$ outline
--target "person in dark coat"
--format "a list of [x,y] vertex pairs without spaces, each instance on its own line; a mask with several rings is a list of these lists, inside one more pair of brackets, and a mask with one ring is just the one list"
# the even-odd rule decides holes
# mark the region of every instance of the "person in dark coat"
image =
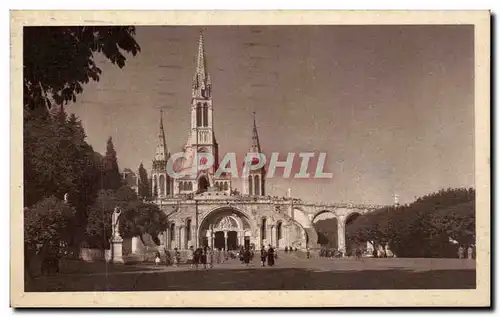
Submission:
[[270,244],[267,253],[267,261],[269,266],[274,266],[275,258],[274,250]]
[[263,245],[261,248],[260,254],[261,262],[261,266],[264,267],[266,262],[267,257],[267,253]]
[[201,251],[201,263],[205,269],[207,268],[206,263],[207,265],[207,247],[205,246]]
[[198,269],[201,259],[200,248],[198,248],[194,251],[193,258],[193,263],[195,268]]
[[250,250],[248,248],[243,251],[243,262],[244,262],[246,267],[248,267],[250,262],[250,256],[251,258]]

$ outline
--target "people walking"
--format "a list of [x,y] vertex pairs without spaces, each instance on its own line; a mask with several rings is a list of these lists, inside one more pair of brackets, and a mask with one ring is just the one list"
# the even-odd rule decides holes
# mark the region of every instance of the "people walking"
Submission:
[[177,267],[179,265],[180,259],[180,253],[177,248],[174,248],[174,267]]
[[201,262],[203,266],[204,269],[208,268],[207,267],[207,248],[206,246],[202,249],[201,258]]
[[165,249],[165,265],[168,266],[172,264],[172,262],[171,255],[169,250]]
[[213,267],[213,252],[211,248],[209,247],[207,247],[206,252],[206,261],[208,269]]
[[459,259],[463,259],[464,257],[464,249],[461,245],[458,249],[458,255]]
[[194,260],[194,253],[193,246],[190,246],[187,253],[187,261],[189,265],[189,268],[194,268],[195,265]]
[[260,254],[261,262],[261,266],[264,267],[266,263],[267,255],[267,251],[266,251],[264,246],[262,246],[261,249]]
[[275,257],[274,250],[270,244],[267,251],[267,261],[269,266],[274,266],[275,261]]
[[224,256],[223,251],[220,247],[218,250],[218,262],[219,264],[223,264],[224,262]]
[[197,270],[201,262],[201,248],[197,248],[194,252],[194,261],[195,267]]
[[243,252],[243,262],[244,262],[246,267],[248,267],[250,262],[250,258],[251,256],[250,251],[247,247]]
[[469,246],[467,250],[467,258],[469,259],[473,259],[473,250],[472,246]]

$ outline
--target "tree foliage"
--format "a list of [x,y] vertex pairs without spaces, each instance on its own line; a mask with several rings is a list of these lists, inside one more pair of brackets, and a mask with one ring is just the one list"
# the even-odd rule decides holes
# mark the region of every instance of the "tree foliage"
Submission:
[[68,118],[62,107],[54,118],[47,115],[28,115],[24,123],[24,136],[23,140],[24,156],[24,205],[28,207],[32,205],[46,197],[53,196],[62,199],[67,192],[71,203],[79,213],[85,213],[86,208],[92,204],[99,187],[100,175],[100,157],[85,140],[85,133],[81,123],[73,114]]
[[123,184],[122,178],[119,169],[117,155],[116,151],[115,151],[113,142],[110,136],[107,141],[106,153],[103,159],[103,189],[107,189],[116,190],[120,188]]
[[95,53],[101,53],[114,64],[121,68],[125,65],[126,58],[124,53],[130,53],[135,56],[141,49],[134,38],[136,28],[129,26],[60,26],[57,27],[24,27],[23,32],[23,65],[24,105],[26,110],[31,111],[40,107],[51,109],[55,105],[63,105],[71,101],[76,101],[76,96],[83,92],[83,85],[91,80],[98,81],[102,72],[95,62]]
[[24,208],[24,241],[27,248],[34,250],[37,246],[44,245],[49,242],[69,242],[71,238],[71,234],[72,222],[76,211],[71,206],[60,199],[52,196],[42,200],[30,208]]
[[330,219],[323,219],[318,221],[313,224],[314,228],[318,234],[318,239],[317,243],[323,247],[330,248],[338,248],[338,222],[336,218],[332,218]]
[[147,172],[142,163],[141,162],[138,172],[139,184],[138,188],[139,196],[143,198],[149,198],[151,195],[149,186],[149,182]]
[[444,257],[455,256],[457,245],[452,242],[456,241],[463,246],[473,245],[475,240],[475,190],[459,188],[443,190],[420,198],[408,205],[397,207],[390,206],[361,216],[354,220],[346,229],[347,239],[358,242],[369,241],[376,247],[389,245],[392,251],[401,257]]
[[114,210],[117,206],[122,212],[120,216],[120,233],[122,237],[133,237],[137,236],[142,237],[142,235],[147,233],[151,235],[154,241],[159,244],[157,237],[160,232],[164,231],[167,225],[166,215],[156,205],[142,202],[134,191],[129,187],[124,185],[117,190],[104,190],[100,191],[96,202],[90,209],[86,232],[88,237],[87,241],[91,247],[109,248],[109,242],[112,232],[111,221]]

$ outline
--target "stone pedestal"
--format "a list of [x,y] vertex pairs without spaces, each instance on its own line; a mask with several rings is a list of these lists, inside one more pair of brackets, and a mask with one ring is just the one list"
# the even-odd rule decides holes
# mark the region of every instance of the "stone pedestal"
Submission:
[[123,240],[121,237],[113,237],[111,241],[111,262],[114,263],[124,263],[122,250],[122,246]]

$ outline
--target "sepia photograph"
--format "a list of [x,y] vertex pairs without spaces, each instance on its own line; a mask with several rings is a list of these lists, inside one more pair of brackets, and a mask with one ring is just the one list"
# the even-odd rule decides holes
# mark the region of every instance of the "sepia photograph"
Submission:
[[[440,13],[331,13],[330,19],[320,14],[240,13],[135,13],[103,12],[17,12],[12,12],[12,80],[13,144],[18,160],[11,177],[12,217],[11,302],[24,306],[73,306],[102,301],[97,306],[303,306],[378,306],[417,305],[486,306],[490,304],[489,95],[489,11]],[[130,302],[140,292],[154,292],[152,297]],[[288,301],[271,297],[289,293]]]

